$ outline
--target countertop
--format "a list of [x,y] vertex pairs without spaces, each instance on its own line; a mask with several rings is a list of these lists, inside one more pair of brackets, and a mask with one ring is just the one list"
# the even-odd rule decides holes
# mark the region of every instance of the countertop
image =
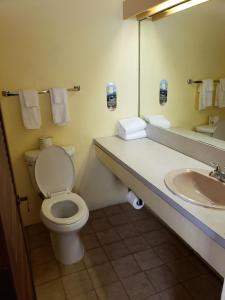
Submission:
[[207,165],[185,155],[165,146],[146,138],[137,140],[125,141],[115,136],[110,137],[96,138],[94,141],[95,144],[110,155],[110,156],[127,169],[153,191],[170,205],[207,234],[211,238],[224,248],[225,248],[225,210],[220,210],[202,207],[185,201],[172,193],[165,185],[164,178],[167,173],[175,169],[186,168],[198,168],[210,171],[212,169]]

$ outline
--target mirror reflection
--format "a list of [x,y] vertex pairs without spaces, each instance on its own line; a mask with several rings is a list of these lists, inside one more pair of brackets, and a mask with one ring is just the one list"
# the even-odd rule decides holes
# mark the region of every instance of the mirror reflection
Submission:
[[[155,20],[146,19],[141,22],[140,51],[140,111],[142,116],[159,114],[164,116],[170,121],[173,131],[214,144],[215,138],[225,140],[225,59],[224,55],[225,51],[225,41],[224,37],[225,19],[225,0],[212,0],[173,15]],[[167,80],[168,84],[168,101],[164,106],[160,105],[159,96],[159,89],[161,80]]]

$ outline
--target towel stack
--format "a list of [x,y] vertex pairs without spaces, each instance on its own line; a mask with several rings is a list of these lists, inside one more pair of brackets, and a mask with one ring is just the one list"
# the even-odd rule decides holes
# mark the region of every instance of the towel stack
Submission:
[[136,117],[132,118],[131,118],[120,120],[118,121],[117,126],[117,135],[123,139],[125,140],[129,140],[143,138],[147,137],[146,130],[145,132],[146,125],[145,121],[140,118]]
[[219,106],[217,107],[221,108],[225,107],[225,79],[221,79],[220,78],[219,83],[217,83],[216,89],[216,93],[215,106]]
[[146,122],[152,125],[159,127],[164,128],[166,129],[171,127],[170,121],[166,119],[163,115],[147,115],[143,117]]
[[19,92],[19,97],[20,101],[21,111],[23,123],[25,128],[30,129],[39,129],[41,126],[41,116],[39,102],[38,94],[36,91],[28,90],[27,91],[23,91]]
[[[41,126],[41,116],[39,103],[38,92],[29,90],[19,92],[19,96],[22,116],[23,124],[26,129],[39,129]],[[68,124],[70,120],[69,114],[68,103],[68,99],[67,90],[64,88],[50,88],[50,94],[52,111],[53,123],[59,126],[64,126]]]
[[213,80],[209,79],[205,79],[204,81],[203,79],[201,86],[200,85],[199,104],[199,110],[203,110],[213,105],[213,97],[214,85]]

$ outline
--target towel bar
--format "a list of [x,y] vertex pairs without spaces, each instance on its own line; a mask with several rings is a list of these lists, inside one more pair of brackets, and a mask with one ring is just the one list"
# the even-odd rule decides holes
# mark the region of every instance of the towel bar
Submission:
[[[13,96],[17,96],[19,95],[19,91],[12,91],[4,90],[6,91],[2,91],[2,96],[6,97]],[[79,92],[80,90],[80,86],[75,86],[72,88],[67,89],[67,91],[71,92],[72,91]],[[39,93],[37,94],[48,94],[49,92],[49,90],[42,90],[37,92]]]
[[[188,79],[187,82],[189,84],[196,84],[204,82],[201,80],[195,80],[197,81],[190,79]],[[218,83],[220,81],[218,80],[214,80],[214,83]]]

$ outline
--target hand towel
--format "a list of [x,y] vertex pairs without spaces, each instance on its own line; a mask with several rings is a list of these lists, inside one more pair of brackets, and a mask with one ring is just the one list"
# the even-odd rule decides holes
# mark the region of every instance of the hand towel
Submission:
[[225,107],[225,79],[220,79],[219,83],[217,83],[216,89],[215,106],[219,106],[217,107],[221,108]]
[[166,129],[171,127],[171,124],[169,120],[164,117],[166,116],[160,115],[147,115],[143,117],[145,121],[151,124],[152,125],[159,127],[164,128]]
[[68,103],[68,96],[67,89],[63,88],[53,88],[51,89],[50,90],[50,94],[52,111],[53,121],[56,125],[60,126],[64,126],[67,125],[70,120],[69,114]]
[[212,106],[213,102],[213,91],[214,89],[213,80],[209,79],[205,79],[207,80],[203,80],[201,86],[200,85],[199,103],[199,110],[203,110],[207,108],[208,107]]
[[123,135],[127,134],[131,134],[145,129],[146,128],[146,124],[145,121],[140,118],[136,117],[132,117],[134,118],[129,118],[121,120],[119,120],[117,126],[119,129],[123,134]]
[[117,135],[121,138],[125,140],[131,140],[143,138],[147,137],[147,134],[145,130],[142,130],[140,131],[128,134],[124,134],[124,132],[118,131]]
[[39,100],[37,91],[27,90],[25,91],[20,91],[19,94],[20,103],[22,118],[24,126],[27,129],[39,129],[41,126],[41,117],[39,104]]

